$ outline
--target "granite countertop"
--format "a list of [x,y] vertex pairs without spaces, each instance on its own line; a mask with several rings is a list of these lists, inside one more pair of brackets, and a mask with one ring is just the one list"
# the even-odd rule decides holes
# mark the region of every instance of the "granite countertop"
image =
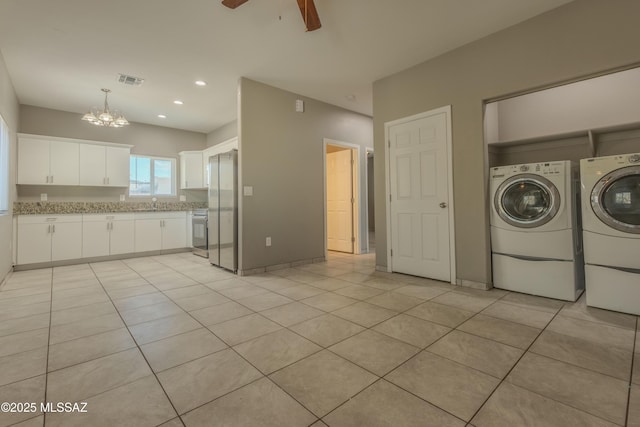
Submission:
[[60,214],[114,213],[149,212],[188,211],[203,208],[207,208],[207,202],[156,202],[155,204],[151,202],[14,202],[13,209],[13,215]]

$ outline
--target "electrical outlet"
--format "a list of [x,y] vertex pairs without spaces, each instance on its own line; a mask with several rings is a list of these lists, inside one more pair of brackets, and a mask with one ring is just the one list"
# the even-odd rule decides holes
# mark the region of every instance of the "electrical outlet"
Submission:
[[119,197],[119,200],[122,202],[126,201],[125,200],[125,194],[121,194]]
[[269,247],[270,247],[272,243],[271,241],[271,237],[266,237],[266,246]]
[[41,201],[46,201],[48,200],[48,196],[47,193],[41,193],[40,198]]
[[180,195],[179,198],[180,202],[186,202],[186,195]]

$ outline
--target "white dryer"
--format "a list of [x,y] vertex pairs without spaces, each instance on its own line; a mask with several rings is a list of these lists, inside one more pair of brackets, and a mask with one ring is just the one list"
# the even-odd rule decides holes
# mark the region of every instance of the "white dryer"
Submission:
[[584,290],[584,275],[578,198],[580,193],[577,166],[568,161],[547,162],[496,167],[490,169],[490,189],[492,197],[490,217],[493,272],[493,284],[497,288],[571,301],[575,301]]
[[586,297],[587,305],[628,313],[640,315],[640,153],[585,159],[581,160],[583,233],[585,250]]

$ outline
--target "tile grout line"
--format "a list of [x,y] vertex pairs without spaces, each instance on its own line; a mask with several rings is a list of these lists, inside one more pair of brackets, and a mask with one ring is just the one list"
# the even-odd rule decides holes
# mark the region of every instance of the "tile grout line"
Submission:
[[[528,347],[524,350],[522,354],[516,361],[509,370],[500,381],[497,385],[478,408],[469,420],[468,422],[471,423],[478,414],[495,393],[506,380],[507,378],[515,368],[525,356],[533,345],[538,339],[548,326],[558,315],[560,311],[564,306],[564,303],[554,315],[544,328],[540,330],[535,339],[532,340]],[[546,397],[555,402],[557,400]],[[530,392],[530,390],[524,389]]]
[[[556,317],[560,316],[560,311],[564,308],[567,303],[565,301],[562,306],[558,310],[553,317],[548,323],[540,332],[523,353],[522,355],[514,364],[504,377],[487,398],[470,419],[469,424],[473,420],[496,391],[506,380],[509,375],[515,368],[525,355],[529,353],[536,354],[538,353],[531,352],[530,349]],[[612,422],[600,416],[576,407],[572,405],[541,394],[515,384],[511,384],[521,388],[529,392],[574,409],[587,414],[603,421]],[[585,368],[578,367],[592,372],[596,372]],[[577,366],[566,362],[560,361],[561,362],[566,363],[572,366]],[[547,357],[546,355],[541,357]],[[549,358],[555,360],[557,359]]]
[[[340,407],[351,399],[382,379],[382,377],[374,373],[352,361],[345,359],[341,356],[336,354],[327,347],[325,347],[316,343],[301,335],[295,331],[286,326],[280,325],[281,326],[288,331],[293,333],[310,342],[317,345],[321,349],[314,352],[300,359],[293,362],[274,371],[267,374],[263,374],[263,378],[266,378],[282,391],[289,396],[296,402],[308,411],[319,420],[321,421],[324,416],[328,415],[327,413],[322,417],[317,416],[314,412],[292,395],[273,380],[269,377],[277,372],[281,371],[292,365],[302,361],[311,357],[325,350],[346,361],[370,373],[378,378],[378,379],[368,386],[361,390],[353,396],[352,396],[346,401],[336,407],[329,412],[330,413]],[[351,336],[344,338],[344,339],[330,345],[331,346],[335,345],[348,339],[363,332],[372,328],[372,327],[398,316],[403,313],[400,312],[390,318],[377,323],[371,327],[365,327],[365,329]],[[248,385],[261,379],[261,378],[250,383],[246,384],[239,388],[231,391],[230,392],[211,401],[197,407],[188,412],[190,412],[200,407],[210,403],[235,391]],[[324,312],[318,317],[325,315],[331,315],[338,318],[342,319],[341,317],[335,315],[330,312],[325,312],[323,310],[319,310]],[[364,300],[356,300],[355,302],[344,307],[339,308],[335,310],[337,310],[357,304],[359,302],[364,302]],[[249,307],[245,307],[254,312],[254,314],[258,314],[266,319],[272,321],[259,313],[259,312],[254,310]],[[253,338],[243,342],[248,342],[255,339],[262,337],[269,334],[265,334],[258,337]],[[262,371],[261,371],[247,360],[248,363],[256,369],[262,374]],[[307,320],[313,320],[311,319],[307,319],[300,322],[294,324],[289,326],[293,326],[306,321]],[[329,291],[325,290],[325,293],[336,293],[333,291]],[[252,285],[261,287],[258,283],[255,284],[251,283]],[[301,300],[296,300],[292,301],[301,303]],[[228,347],[235,351],[232,345]],[[241,305],[243,304],[237,302],[237,300],[232,300]],[[330,279],[334,277],[328,276],[326,277]],[[359,326],[363,326],[353,322],[351,322]],[[244,359],[244,357],[240,354],[238,355]],[[305,285],[307,283],[298,282]],[[304,304],[310,307],[315,308],[306,304]],[[235,345],[239,345],[243,343],[239,343]],[[343,319],[344,320],[348,321],[347,319]],[[388,290],[384,292],[389,292]],[[277,308],[277,306],[272,308]],[[219,323],[224,323],[223,321]],[[205,326],[205,328],[210,329]],[[274,331],[274,333],[279,331]],[[273,290],[272,292],[276,293]],[[307,284],[308,285],[313,285]],[[262,288],[265,289],[267,288]],[[322,288],[317,288],[320,289]],[[336,294],[339,295],[341,294]],[[411,308],[407,309],[408,310]]]
[[[184,425],[184,423],[174,405],[156,374],[152,368],[135,338],[132,334],[118,309],[113,302],[113,300],[107,291],[99,276],[96,272],[91,264],[88,265],[96,277],[117,313],[130,336],[135,344],[137,349],[147,364],[148,367],[158,383],[174,411],[176,415]],[[149,281],[136,271],[132,269],[127,264],[127,266],[147,282]],[[128,385],[143,378],[140,378],[125,384],[120,386]],[[96,396],[120,387],[119,386],[98,394]],[[174,418],[163,421],[163,423],[169,421]]]
[[[464,422],[464,420],[431,402],[430,402],[408,390],[386,379],[385,377],[402,366],[408,363],[429,347],[456,329],[448,327],[451,329],[433,342],[423,348],[415,346],[414,347],[420,350],[404,361],[381,376],[356,363],[356,362],[344,358],[326,347],[324,349],[354,365],[370,373],[378,378],[376,381],[364,388],[344,402],[339,405],[321,418],[321,420],[338,409],[363,392],[382,380],[386,381],[411,395],[432,406]],[[380,324],[404,314],[415,307],[424,303],[432,299],[450,292],[449,290],[439,295],[433,296],[432,298],[424,300],[420,298],[423,302],[398,313],[396,315],[375,324],[370,327],[365,327],[365,330],[372,330],[375,332],[372,328]],[[364,332],[362,331],[358,333],[330,345],[332,346],[338,344]],[[385,336],[403,343],[405,342],[384,334]],[[445,326],[434,322],[429,322],[441,326]],[[412,316],[418,319],[426,321],[427,320]],[[460,362],[451,361],[458,364]],[[390,290],[388,292],[392,292],[395,290]]]
[[[52,266],[51,271],[51,282],[50,299],[49,322],[49,331],[47,339],[47,352],[45,368],[45,377],[44,398],[44,402],[46,405],[47,401],[48,382],[49,376],[49,361],[50,349],[51,333],[52,325],[53,303],[53,295],[54,273],[54,269]],[[43,415],[43,426],[46,426],[47,415],[46,411]]]
[[[241,389],[262,379],[265,378],[276,386],[276,387],[289,396],[311,414],[318,419],[321,419],[316,416],[313,412],[299,401],[294,396],[290,395],[287,391],[282,388],[274,381],[269,377],[273,372],[267,375],[265,374],[248,360],[239,353],[238,353],[236,349],[226,343],[223,339],[219,337],[212,331],[197,319],[190,315],[190,313],[185,310],[181,307],[180,307],[184,312],[197,322],[204,328],[206,329],[219,340],[227,345],[229,350],[233,351],[236,355],[242,359],[259,373],[262,375],[258,378],[248,383],[229,391],[224,394],[204,403],[193,408],[183,414],[179,414],[177,410],[176,411],[180,420],[184,423],[182,419],[182,415],[186,415],[186,414],[196,410],[197,409],[209,404],[234,392]],[[201,359],[215,353],[226,350],[227,349],[223,349],[216,352],[212,353],[193,360]],[[169,268],[181,274],[181,273],[173,268],[174,267],[169,266]],[[322,349],[310,355],[305,357],[310,357],[311,355],[319,353]],[[171,400],[167,394],[167,396],[173,407],[173,403]],[[176,366],[180,366],[192,361],[190,361]],[[297,361],[287,365],[288,366],[293,364],[298,362]],[[152,371],[155,376],[155,371],[150,367]],[[166,393],[159,380],[158,381],[165,392]],[[254,314],[259,314],[259,313],[254,311]],[[197,281],[197,283],[202,284],[201,282]],[[268,320],[265,316],[261,316]],[[140,350],[141,354],[142,352],[141,348]],[[244,342],[251,341],[248,340]],[[249,309],[252,311],[254,310]],[[146,356],[145,359],[146,362]],[[260,337],[255,337],[258,338]],[[144,358],[144,353],[143,356]],[[172,368],[167,368],[170,369]]]
[[636,325],[634,337],[634,342],[632,354],[631,366],[631,370],[629,379],[629,383],[627,401],[627,409],[625,415],[625,427],[629,421],[629,417],[631,410],[631,392],[633,385],[633,379],[634,369],[639,368],[633,365],[635,365],[636,340],[637,334],[639,333],[640,321],[638,316],[636,316]]

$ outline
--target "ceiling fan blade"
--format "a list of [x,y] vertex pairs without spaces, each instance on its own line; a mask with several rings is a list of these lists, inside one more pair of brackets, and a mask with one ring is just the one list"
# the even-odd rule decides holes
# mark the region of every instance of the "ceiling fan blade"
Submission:
[[298,5],[300,9],[303,19],[306,25],[307,31],[313,31],[318,29],[322,26],[313,0],[297,0]]
[[249,0],[222,0],[222,4],[227,7],[234,9],[240,6]]

